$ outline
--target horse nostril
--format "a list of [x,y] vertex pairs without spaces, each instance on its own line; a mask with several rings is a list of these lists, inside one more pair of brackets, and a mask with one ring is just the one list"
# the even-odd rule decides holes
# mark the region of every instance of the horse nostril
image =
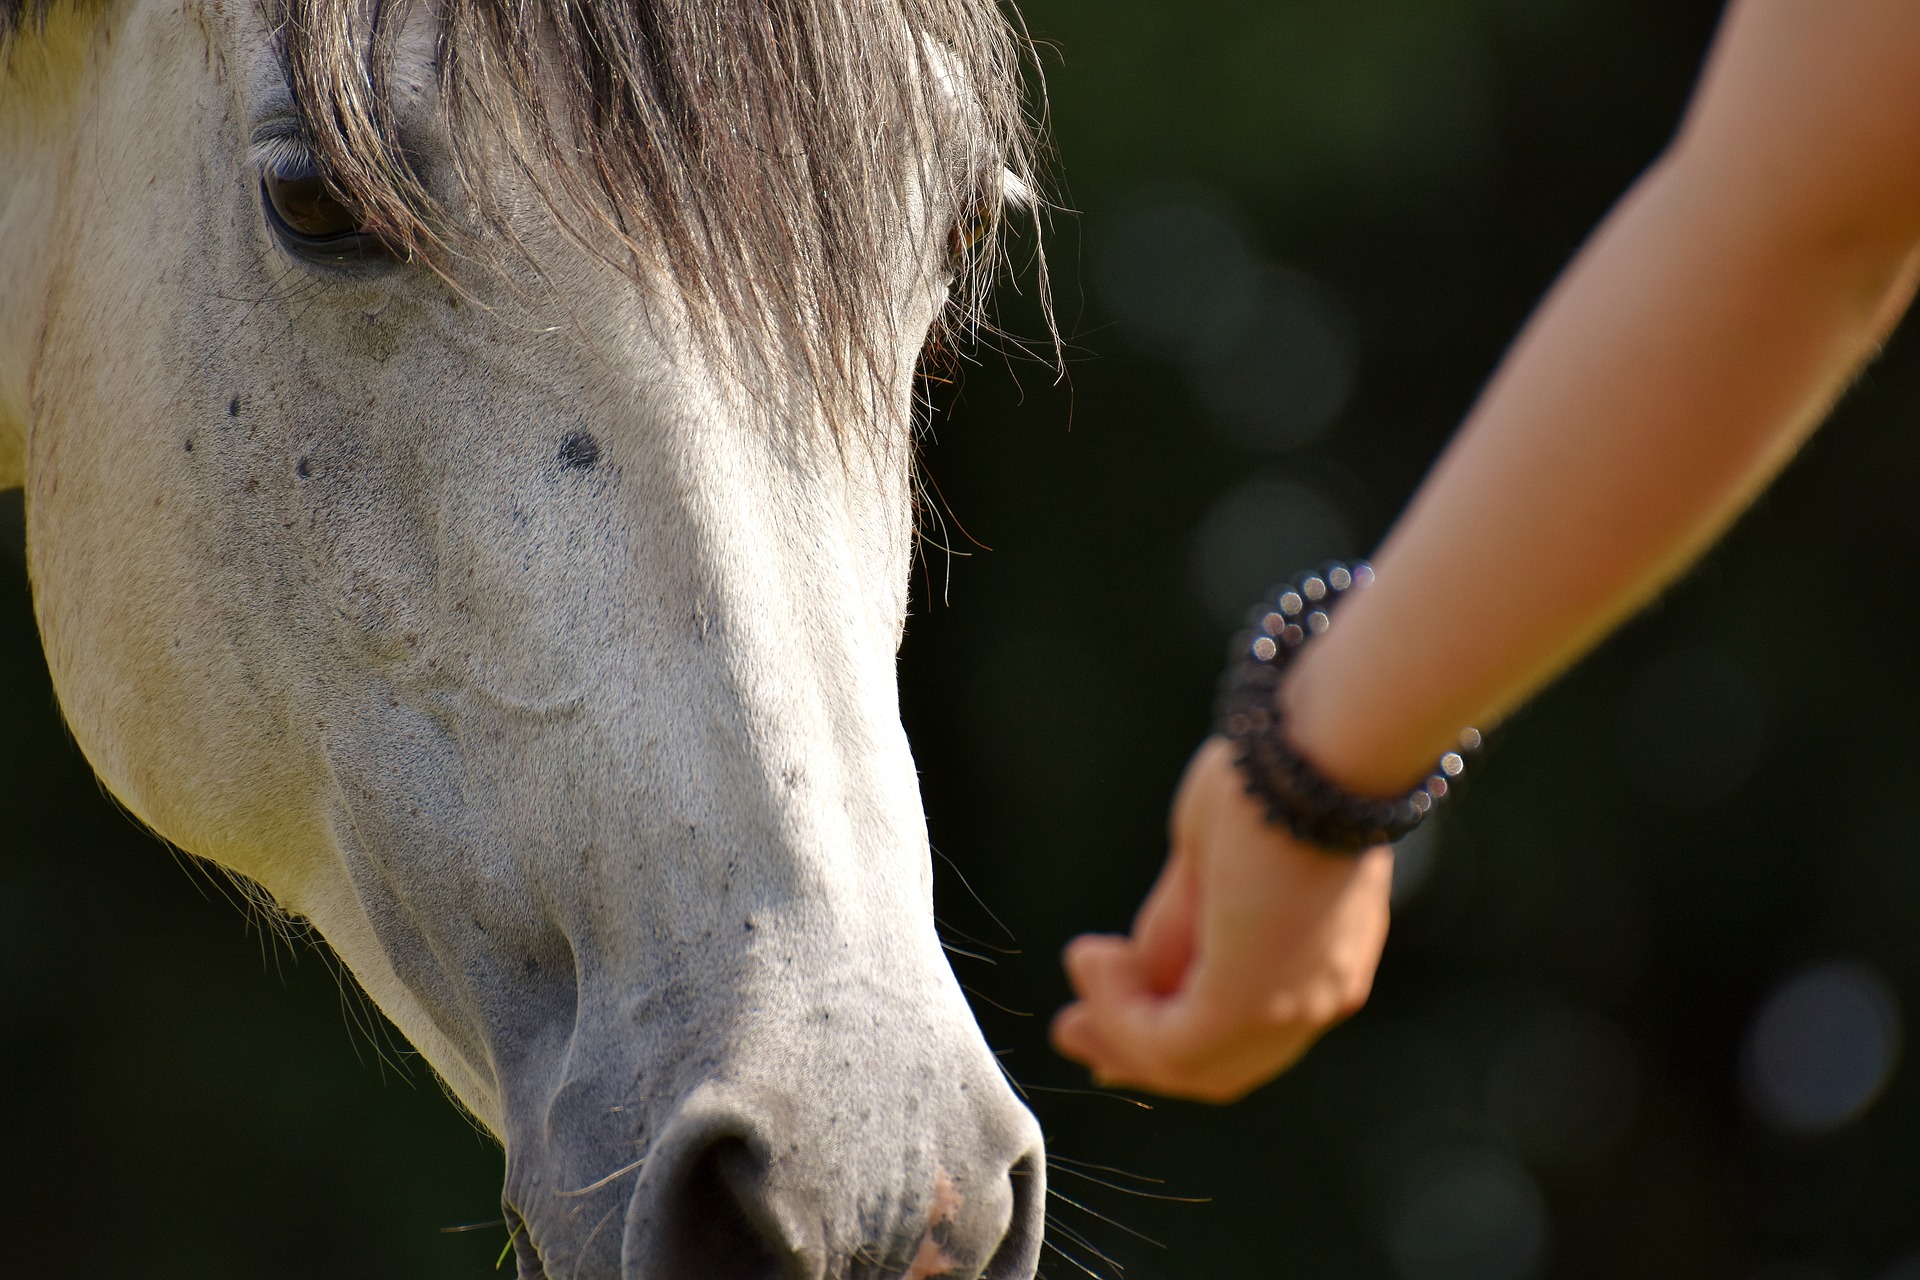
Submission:
[[763,1168],[746,1141],[736,1136],[716,1139],[691,1161],[663,1218],[670,1226],[659,1280],[811,1280],[818,1268],[808,1269],[805,1256],[797,1254],[786,1244],[763,1191]]
[[1029,1152],[1009,1169],[1013,1206],[1008,1228],[980,1276],[980,1280],[1030,1280],[1037,1271],[1043,1233],[1046,1201],[1045,1158],[1041,1152]]

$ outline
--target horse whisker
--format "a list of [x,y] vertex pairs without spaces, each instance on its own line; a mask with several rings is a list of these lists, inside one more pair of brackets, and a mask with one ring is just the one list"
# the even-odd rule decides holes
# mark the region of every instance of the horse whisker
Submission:
[[1093,1162],[1049,1152],[1048,1156],[1049,1162],[1074,1166],[1075,1168],[1110,1174],[1132,1180],[1162,1186],[1166,1185],[1166,1180],[1136,1173],[1113,1166]]
[[456,1234],[504,1227],[507,1225],[505,1219],[498,1219],[485,1222],[447,1226],[438,1229],[440,1234]]
[[997,926],[1005,933],[1010,941],[1017,941],[1016,935],[991,909],[973,888],[955,861],[936,847],[929,845],[931,852],[942,860],[953,872],[967,892],[993,922]]
[[1065,1195],[1050,1186],[1047,1191],[1048,1195],[1071,1207],[1100,1220],[1141,1240],[1158,1248],[1165,1249],[1165,1245],[1161,1242]]
[[942,948],[950,953],[981,961],[997,967],[997,961],[990,957],[958,946],[942,938],[940,944]]
[[1053,1240],[1050,1234],[1042,1239],[1043,1246],[1052,1249],[1064,1259],[1079,1270],[1094,1280],[1110,1280],[1110,1278],[1101,1275],[1086,1264],[1063,1249]]
[[1026,1086],[1033,1091],[1069,1095],[1080,1095],[1104,1098],[1126,1103],[1141,1109],[1154,1110],[1153,1104],[1126,1095],[1107,1090],[1033,1084]]
[[994,1056],[996,1066],[1012,1088],[1019,1094],[1024,1101],[1030,1104],[1032,1100],[1022,1085],[1007,1069],[1001,1059],[1001,1051],[995,1051]]
[[1049,1230],[1065,1237],[1079,1247],[1086,1250],[1118,1273],[1124,1274],[1125,1267],[1096,1246],[1081,1233],[1059,1220],[1056,1216],[1050,1214],[1045,1217]]
[[[1147,1191],[1112,1182],[1061,1164],[1055,1171],[1077,1177],[1085,1181],[1135,1197],[1172,1203],[1193,1204],[1212,1204],[1212,1197],[1186,1197]],[[1049,1165],[1053,1165],[1055,1158],[1049,1155]]]
[[989,943],[936,916],[935,921],[937,926],[959,936],[965,941],[1002,956],[1021,956],[1024,952],[1017,948],[1008,948]]
[[963,991],[1012,1016],[1027,1018],[1035,1017],[1033,1013],[1012,1008],[1003,1004],[972,987],[962,984]]
[[647,1157],[643,1156],[633,1162],[608,1174],[594,1182],[577,1190],[556,1192],[558,1196],[569,1197],[582,1196],[602,1188],[619,1178],[640,1168],[646,1161]]
[[617,1203],[606,1211],[586,1238],[575,1258],[573,1273],[574,1280],[578,1280],[580,1262],[584,1259],[594,1239],[618,1209],[621,1206]]

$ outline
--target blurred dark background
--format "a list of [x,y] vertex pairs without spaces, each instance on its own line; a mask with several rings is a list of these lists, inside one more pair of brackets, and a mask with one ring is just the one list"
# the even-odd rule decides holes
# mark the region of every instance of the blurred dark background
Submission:
[[[1720,8],[1701,0],[1030,0],[1025,12],[1046,54],[1066,206],[1050,242],[1071,378],[983,349],[934,425],[925,455],[953,555],[928,546],[903,659],[903,695],[938,850],[942,918],[1011,953],[955,965],[1062,1159],[1047,1277],[1165,1278],[1920,1280],[1920,1073],[1900,1048],[1906,1011],[1920,1007],[1920,658],[1908,636],[1920,560],[1920,351],[1901,335],[1801,461],[1701,569],[1503,731],[1476,786],[1400,859],[1397,922],[1372,1005],[1273,1087],[1228,1110],[1102,1097],[1045,1048],[1044,1019],[1066,993],[1054,956],[1074,931],[1123,926],[1159,862],[1166,799],[1206,721],[1225,635],[1261,587],[1315,559],[1375,543],[1559,265],[1671,132]],[[216,880],[170,856],[104,799],[60,726],[33,629],[13,497],[0,572],[0,778],[8,820],[0,857],[0,1190],[20,1257],[79,1276],[453,1280],[490,1275],[505,1232],[441,1230],[495,1218],[499,1157],[314,949],[265,937]],[[1001,302],[1010,329],[1038,333],[1030,286]]]

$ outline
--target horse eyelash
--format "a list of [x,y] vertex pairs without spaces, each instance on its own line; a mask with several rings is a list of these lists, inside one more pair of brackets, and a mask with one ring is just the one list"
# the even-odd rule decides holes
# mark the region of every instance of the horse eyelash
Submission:
[[309,176],[316,172],[317,164],[311,148],[293,126],[288,125],[256,135],[250,149],[250,160],[255,167],[283,179],[295,179]]
[[1009,208],[1023,211],[1031,209],[1037,204],[1037,195],[1032,186],[1010,170],[1004,168],[1001,173],[1002,191],[1002,199]]

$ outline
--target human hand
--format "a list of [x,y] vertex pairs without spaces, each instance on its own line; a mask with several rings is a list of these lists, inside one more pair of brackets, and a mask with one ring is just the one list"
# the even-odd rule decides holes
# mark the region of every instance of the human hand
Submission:
[[1246,794],[1229,745],[1217,736],[1205,742],[1187,769],[1173,806],[1170,857],[1126,936],[1085,935],[1069,944],[1064,960],[1078,1000],[1056,1014],[1051,1034],[1059,1052],[1088,1066],[1099,1082],[1211,1102],[1233,1101],[1287,1069],[1326,1029],[1360,1009],[1369,993],[1388,927],[1393,851],[1385,845],[1352,857],[1312,848],[1266,820],[1262,807]]

